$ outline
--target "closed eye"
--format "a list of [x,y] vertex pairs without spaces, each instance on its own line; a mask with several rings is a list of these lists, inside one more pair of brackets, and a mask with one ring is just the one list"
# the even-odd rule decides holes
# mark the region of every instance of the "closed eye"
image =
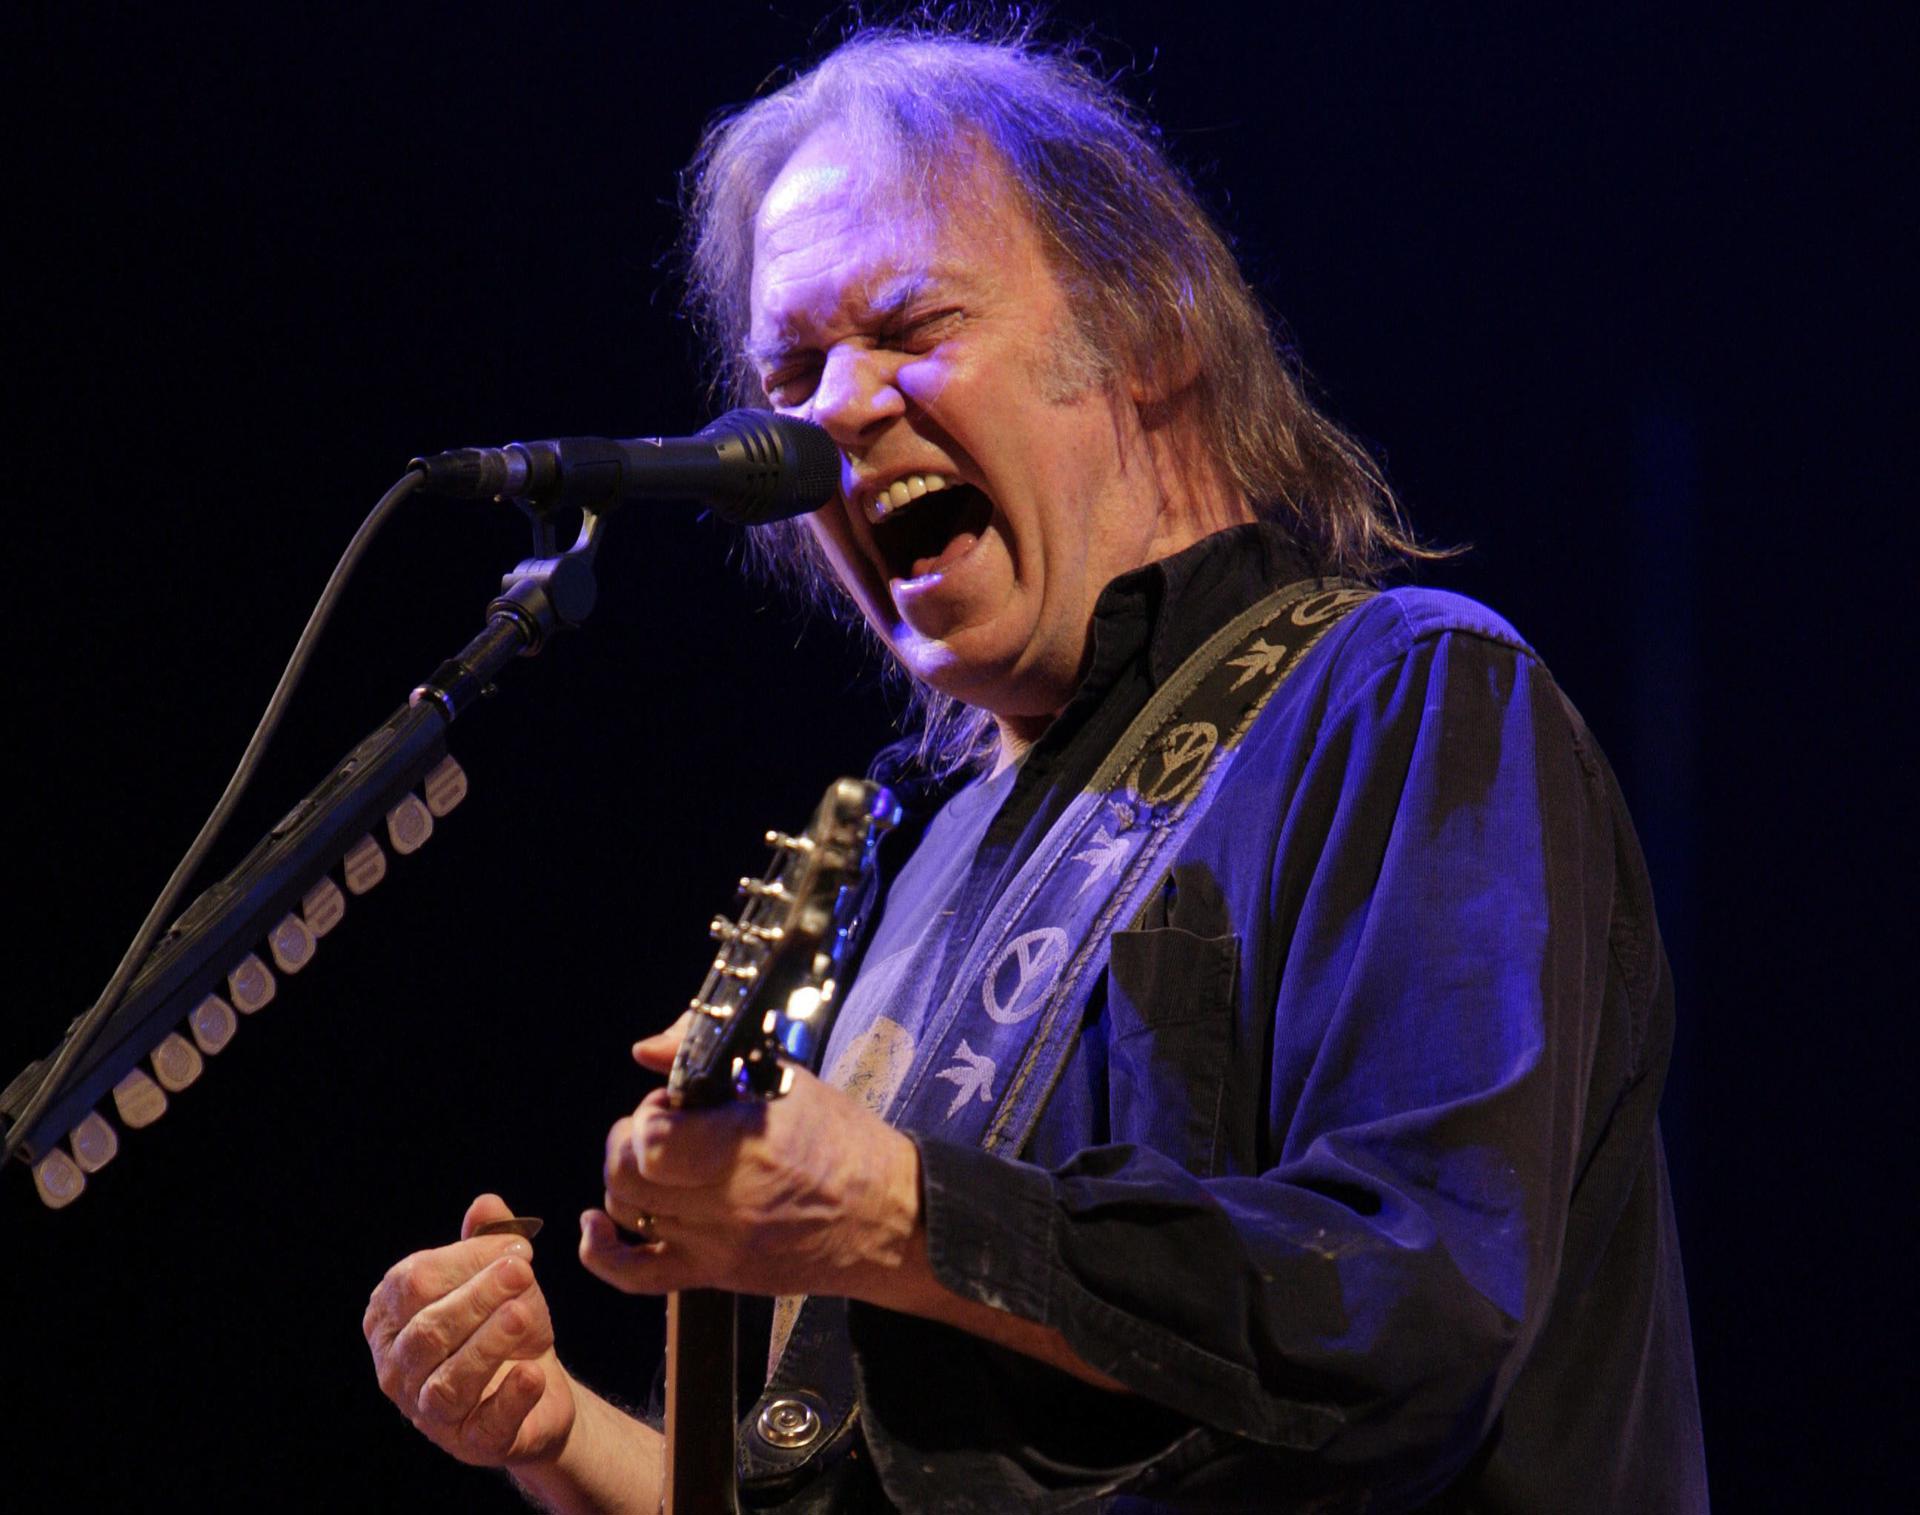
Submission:
[[894,350],[912,354],[919,354],[929,350],[949,335],[961,316],[959,309],[940,309],[917,314],[910,319],[893,324],[881,333],[879,339],[883,345]]
[[795,408],[805,403],[818,381],[821,364],[816,360],[791,364],[769,373],[762,378],[762,389],[769,402],[777,408]]
[[[912,357],[925,356],[949,338],[964,318],[964,312],[956,307],[935,309],[876,327],[870,339],[874,349]],[[787,410],[805,404],[818,382],[825,361],[819,353],[792,352],[774,360],[761,379],[762,389],[770,404]]]

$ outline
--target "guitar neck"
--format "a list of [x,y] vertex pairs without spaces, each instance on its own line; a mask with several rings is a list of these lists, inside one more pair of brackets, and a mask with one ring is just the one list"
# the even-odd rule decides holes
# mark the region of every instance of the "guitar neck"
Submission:
[[[739,892],[747,901],[737,921],[716,916],[709,929],[720,947],[696,998],[668,1080],[668,1093],[677,1106],[707,1106],[737,1098],[769,1099],[788,1091],[796,1063],[810,1066],[817,1058],[844,979],[879,839],[900,820],[900,807],[888,791],[864,780],[842,779],[830,785],[803,836],[766,833],[773,857],[765,877],[742,879]],[[737,1316],[734,1295],[710,1289],[668,1294],[664,1510],[673,1515],[710,1515],[739,1511],[735,1457]]]
[[704,1289],[669,1293],[667,1299],[664,1511],[669,1515],[711,1515],[738,1510],[735,1456],[737,1311],[733,1293]]

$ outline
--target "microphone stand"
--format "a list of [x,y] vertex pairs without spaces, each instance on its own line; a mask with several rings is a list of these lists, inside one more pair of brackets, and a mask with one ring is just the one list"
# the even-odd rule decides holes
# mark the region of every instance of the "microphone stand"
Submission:
[[226,877],[205,890],[156,943],[117,1006],[26,1129],[14,1129],[66,1044],[21,1071],[0,1095],[8,1147],[27,1157],[42,1201],[57,1209],[71,1202],[118,1149],[114,1129],[92,1108],[110,1092],[124,1123],[145,1126],[165,1108],[164,1095],[137,1065],[150,1054],[162,1086],[181,1088],[200,1071],[199,1055],[175,1029],[186,1021],[203,1048],[222,1044],[234,1025],[230,1009],[255,1010],[273,994],[273,977],[254,949],[263,940],[282,972],[298,972],[345,905],[328,871],[343,864],[347,891],[357,894],[384,876],[386,861],[371,833],[384,822],[393,850],[410,853],[430,835],[433,817],[451,809],[465,794],[465,777],[447,753],[446,728],[477,699],[494,691],[496,678],[513,658],[536,655],[555,634],[580,625],[598,599],[592,563],[602,535],[603,516],[588,510],[574,546],[560,553],[551,516],[518,500],[533,523],[535,555],[517,564],[487,607],[486,627],[412,692],[409,701],[353,748],[317,787],[290,810]]

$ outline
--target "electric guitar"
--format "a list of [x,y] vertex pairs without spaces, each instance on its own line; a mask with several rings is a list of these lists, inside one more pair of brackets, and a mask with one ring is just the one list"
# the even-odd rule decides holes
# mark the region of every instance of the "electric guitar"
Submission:
[[[675,1104],[698,1107],[736,1099],[775,1099],[791,1087],[794,1065],[814,1067],[847,983],[849,958],[867,896],[878,841],[900,818],[891,793],[872,782],[842,778],[829,787],[804,834],[767,833],[773,857],[764,877],[742,879],[739,890],[745,902],[737,918],[716,917],[709,928],[720,947],[700,990],[667,1084]],[[664,1509],[671,1515],[707,1515],[738,1510],[734,1433],[736,1412],[736,1298],[719,1290],[689,1290],[667,1297],[666,1456]]]

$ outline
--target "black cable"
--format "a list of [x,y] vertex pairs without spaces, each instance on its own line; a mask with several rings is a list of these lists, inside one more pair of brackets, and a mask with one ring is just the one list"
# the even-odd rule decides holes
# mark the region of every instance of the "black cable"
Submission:
[[70,1028],[65,1043],[11,1128],[5,1159],[19,1158],[25,1135],[50,1103],[62,1080],[119,1005],[132,978],[167,923],[172,922],[181,897],[199,871],[256,774],[264,753],[283,721],[286,710],[350,578],[376,535],[401,503],[422,482],[423,474],[411,469],[384,494],[353,536],[332,572],[228,784],[202,828],[170,876],[98,999]]

